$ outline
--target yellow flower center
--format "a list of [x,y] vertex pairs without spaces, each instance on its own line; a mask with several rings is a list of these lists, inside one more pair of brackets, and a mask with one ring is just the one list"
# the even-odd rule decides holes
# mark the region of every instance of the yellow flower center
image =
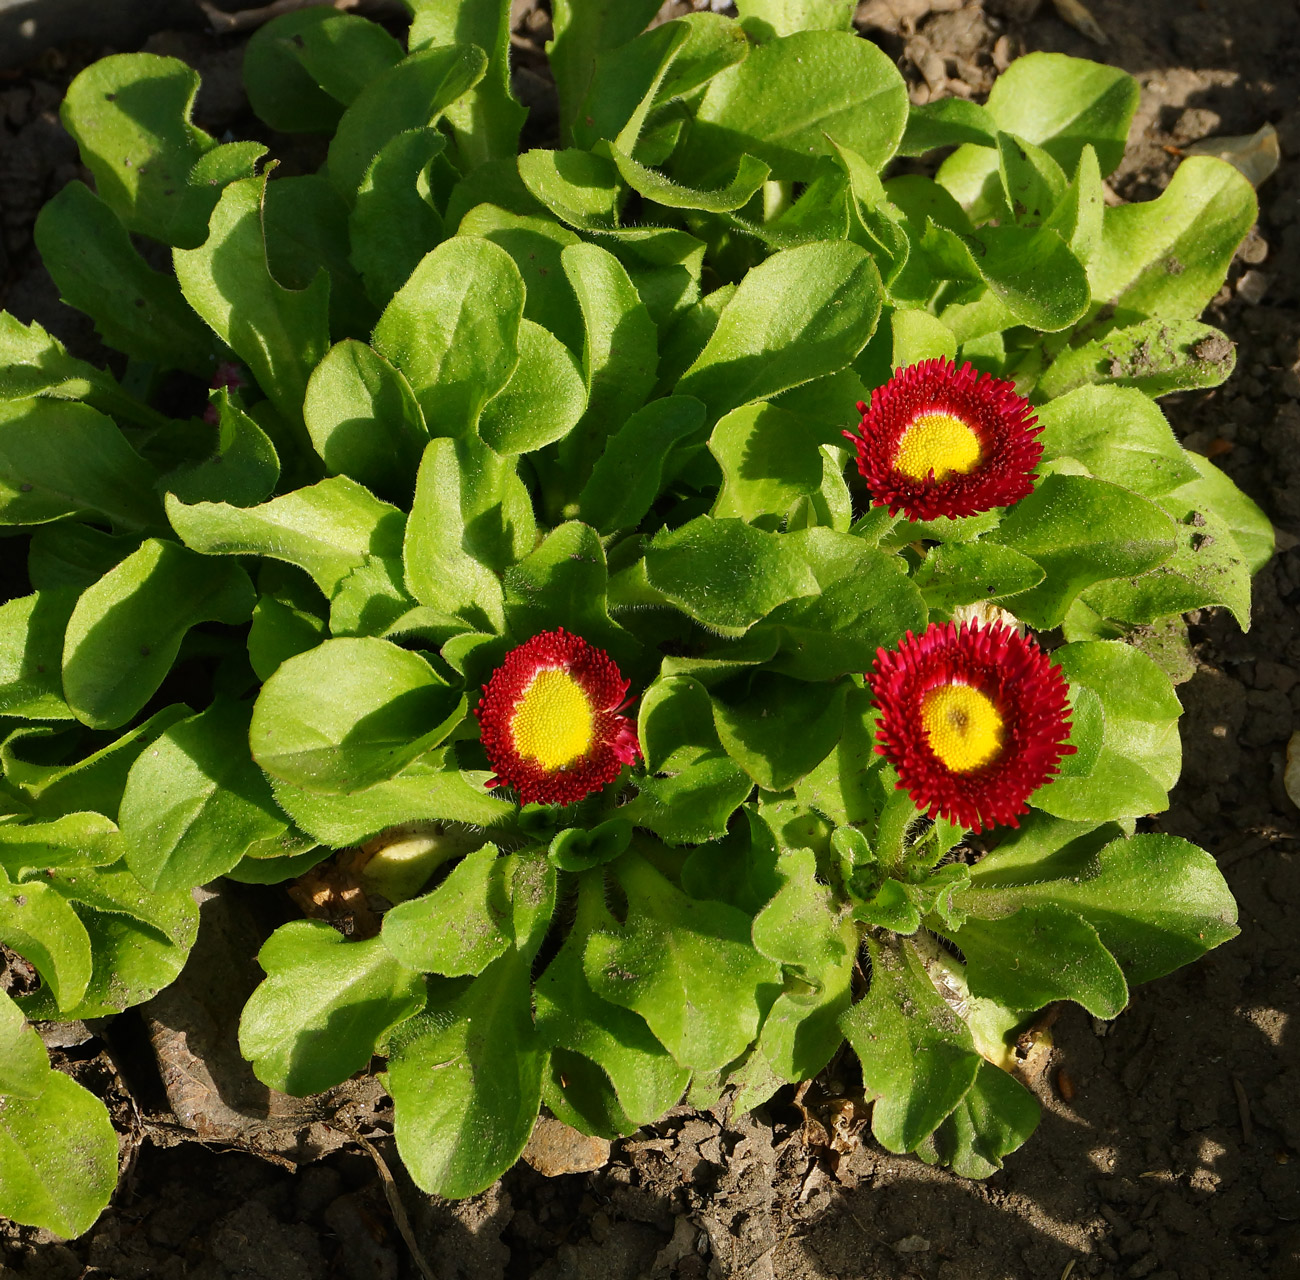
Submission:
[[947,768],[957,773],[972,772],[994,760],[1002,751],[1004,721],[993,701],[980,690],[966,684],[947,684],[931,690],[923,697],[920,719],[934,753]]
[[564,670],[550,668],[539,671],[517,704],[511,723],[511,732],[515,749],[523,757],[534,760],[544,769],[550,771],[564,768],[588,752],[594,735],[594,717],[588,697],[581,686]]
[[900,438],[894,460],[894,468],[911,479],[924,479],[933,472],[935,480],[941,482],[953,474],[967,474],[976,468],[982,457],[981,443],[976,433],[962,420],[948,413],[935,412],[918,415],[907,427]]

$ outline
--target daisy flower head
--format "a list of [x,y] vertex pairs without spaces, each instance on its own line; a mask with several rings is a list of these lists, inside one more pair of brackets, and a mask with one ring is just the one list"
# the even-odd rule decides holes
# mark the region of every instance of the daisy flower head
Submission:
[[868,679],[880,713],[877,750],[896,767],[900,784],[920,810],[977,831],[1003,824],[1017,826],[1029,796],[1058,772],[1061,759],[1077,750],[1070,742],[1068,686],[1061,670],[1034,641],[1001,621],[990,626],[933,624],[918,638],[909,631],[894,650],[880,649]]
[[1017,502],[1032,492],[1042,448],[1036,437],[1041,430],[1030,403],[1016,392],[1013,383],[978,374],[968,362],[957,368],[952,361],[936,357],[897,371],[889,381],[872,392],[870,403],[858,403],[862,418],[857,430],[843,433],[856,445],[859,467],[875,506],[887,506],[891,516],[902,510],[910,521],[969,516]]
[[495,776],[488,785],[514,787],[521,803],[572,804],[613,781],[624,766],[641,758],[634,725],[621,711],[626,707],[628,682],[607,654],[578,636],[559,629],[539,634],[509,652],[488,681],[474,713],[479,722],[481,739]]

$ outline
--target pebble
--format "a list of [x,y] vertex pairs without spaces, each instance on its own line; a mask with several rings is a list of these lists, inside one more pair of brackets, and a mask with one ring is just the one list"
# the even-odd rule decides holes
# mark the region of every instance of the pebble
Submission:
[[521,1156],[531,1167],[546,1177],[589,1172],[602,1168],[608,1163],[611,1148],[609,1140],[584,1135],[551,1116],[540,1116]]

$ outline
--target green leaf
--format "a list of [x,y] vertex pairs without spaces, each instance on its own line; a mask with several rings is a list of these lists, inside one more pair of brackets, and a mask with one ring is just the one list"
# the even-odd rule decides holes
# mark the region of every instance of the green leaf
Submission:
[[752,47],[744,32],[737,23],[714,12],[705,11],[685,14],[675,21],[688,29],[688,38],[673,60],[655,95],[656,105],[670,104],[673,99],[686,97],[724,70],[744,60]]
[[1119,641],[1090,641],[1065,645],[1052,653],[1076,694],[1079,688],[1088,689],[1100,699],[1104,715],[1103,745],[1088,776],[1060,776],[1033,794],[1031,804],[1053,815],[1076,821],[1099,821],[1162,811],[1168,804],[1167,793],[1177,780],[1182,759],[1176,721],[1182,710],[1167,677],[1150,657]]
[[502,456],[527,453],[568,437],[588,407],[588,391],[577,363],[567,347],[546,328],[526,318],[520,321],[518,336],[519,361],[505,387],[485,405],[478,426],[479,436],[489,448]]
[[198,924],[198,909],[188,889],[164,892],[146,889],[120,860],[112,865],[94,868],[70,862],[54,868],[30,868],[21,873],[24,884],[38,883],[49,886],[73,904],[91,932],[95,968],[86,1002],[112,999],[112,962],[98,947],[91,917],[126,921],[135,926],[142,926],[183,955],[194,942]]
[[991,999],[1014,1009],[1039,1009],[1054,1000],[1067,999],[1077,1002],[1096,1018],[1113,1019],[1128,1003],[1128,987],[1118,964],[1101,942],[1096,929],[1075,913],[1051,901],[1025,905],[1012,914],[993,920],[972,918],[950,936],[966,958],[968,985],[973,996]]
[[268,976],[251,995],[240,1018],[239,1048],[262,1083],[299,1097],[322,1092],[364,1069],[392,1028],[420,1011],[425,997],[422,977],[396,961],[378,938],[349,942],[327,923],[300,919],[280,926],[263,945],[257,960]]
[[619,174],[611,160],[591,152],[573,149],[557,151],[534,148],[518,157],[518,172],[527,190],[560,221],[579,230],[591,232],[612,231],[617,227],[620,198]]
[[91,939],[77,914],[55,888],[43,882],[13,883],[0,871],[0,941],[26,959],[39,973],[53,1010],[71,1010],[82,1000],[92,973]]
[[739,636],[786,601],[819,593],[816,578],[791,541],[779,534],[763,532],[735,519],[717,520],[702,516],[676,529],[658,534],[647,549],[644,568],[650,585],[689,616],[722,635]]
[[1161,410],[1142,392],[1132,387],[1102,386],[1079,388],[1051,400],[1037,411],[1044,462],[1067,456],[1083,464],[1097,478],[1121,485],[1147,497],[1158,497],[1196,478],[1196,469],[1174,435]]
[[278,884],[297,879],[329,857],[333,851],[323,846],[313,846],[300,853],[288,853],[281,856],[247,856],[226,873],[226,878],[239,883],[257,885]]
[[624,264],[653,321],[663,330],[699,299],[702,266],[705,249],[704,242],[680,229],[668,227],[631,227],[604,237],[607,246]]
[[708,187],[736,166],[741,154],[748,153],[769,164],[774,180],[810,181],[815,175],[817,157],[833,155],[832,138],[857,152],[877,170],[896,152],[908,114],[907,88],[891,59],[873,44],[845,31],[802,31],[758,45],[744,61],[721,72],[710,81],[687,138],[673,163],[677,177]]
[[428,438],[421,409],[402,374],[366,344],[348,339],[333,346],[311,375],[306,388],[303,416],[314,446],[332,473],[346,475],[372,490],[404,497],[411,491],[411,478]]
[[33,533],[28,556],[28,576],[37,591],[56,591],[62,588],[74,588],[78,594],[96,581],[139,546],[142,538],[131,535],[112,535],[92,526],[73,521],[63,521],[39,526]]
[[773,791],[786,790],[812,770],[832,750],[842,731],[844,700],[849,686],[844,682],[810,684],[774,673],[760,672],[751,677],[742,677],[715,690],[713,708],[715,724],[725,752],[761,787]]
[[610,435],[579,498],[579,516],[603,534],[637,526],[650,509],[661,490],[674,461],[700,432],[705,420],[705,406],[693,397],[669,396],[653,400],[633,414]]
[[1091,297],[1086,270],[1056,231],[1046,227],[982,226],[966,237],[945,227],[930,224],[921,240],[921,246],[944,266],[948,278],[982,281],[1015,321],[1046,332],[1065,330],[1076,323],[1086,313]]
[[621,816],[600,823],[589,830],[581,828],[567,828],[557,834],[548,847],[547,856],[551,864],[559,870],[579,873],[612,861],[626,851],[633,834],[632,826]]
[[429,1193],[458,1198],[482,1192],[514,1163],[530,1136],[540,1105],[542,1076],[546,1055],[533,1024],[529,962],[521,953],[512,950],[503,955],[452,1000],[404,1027],[390,1053],[386,1083],[395,1103],[395,1138],[404,1165],[417,1185]]
[[258,679],[264,682],[286,658],[315,647],[326,636],[327,624],[318,614],[271,595],[263,593],[254,609],[248,639],[249,660]]
[[11,821],[0,826],[0,870],[18,878],[34,867],[43,873],[54,867],[106,867],[122,858],[122,843],[115,824],[101,813],[69,813],[50,821]]
[[[44,987],[23,1001],[25,1011],[32,1020],[46,1020],[58,1017],[82,1020],[107,1016],[143,1002],[176,980],[185,963],[196,932],[198,915],[188,892],[181,896],[191,912],[189,934],[180,942],[169,940],[159,929],[119,910],[107,914],[88,906],[78,906],[77,913],[90,937],[95,967],[81,1004],[60,1012]],[[85,876],[74,889],[88,886]],[[125,870],[122,874],[144,892]]]
[[331,597],[351,572],[366,563],[371,556],[383,557],[400,554],[405,522],[401,512],[342,475],[294,491],[256,507],[240,508],[223,503],[201,503],[189,506],[169,496],[165,505],[173,527],[186,545],[207,555],[260,555],[297,565],[306,571],[326,595]]
[[1044,224],[1060,234],[1076,257],[1086,266],[1090,266],[1102,238],[1105,205],[1103,183],[1096,153],[1092,146],[1086,144],[1080,156],[1076,172],[1065,193]]
[[413,53],[431,46],[456,44],[477,46],[490,56],[484,80],[447,108],[446,117],[468,169],[494,158],[516,156],[520,130],[528,114],[511,92],[510,40],[512,11],[510,0],[465,5],[456,0],[420,0],[409,35],[409,47]]
[[328,149],[327,176],[350,206],[376,154],[398,133],[434,126],[450,104],[483,79],[488,60],[482,50],[471,45],[448,45],[414,52],[370,82],[345,111]]
[[966,544],[940,543],[929,551],[914,575],[913,582],[919,587],[929,610],[950,616],[957,607],[978,602],[999,600],[1029,590],[1044,581],[1045,573],[1039,564],[1017,551],[983,541]]
[[157,427],[168,421],[119,387],[112,375],[70,355],[61,343],[35,322],[25,326],[7,312],[0,311],[0,402],[43,396],[72,400],[84,400],[102,412],[136,424]]
[[925,627],[926,608],[919,591],[899,571],[902,562],[867,545],[861,538],[823,528],[813,528],[786,535],[788,541],[814,571],[820,593],[781,604],[752,632],[756,638],[773,630],[779,638],[780,652],[771,660],[771,668],[800,680],[823,681],[869,670],[878,647],[891,645],[908,629],[918,633]]
[[801,808],[824,817],[837,826],[848,827],[858,823],[868,830],[873,830],[886,796],[882,783],[882,758],[875,750],[876,711],[870,693],[853,687],[846,696],[843,732],[835,748],[816,768],[796,785],[795,794]]
[[[987,1177],[1003,1167],[1003,1158],[1021,1146],[1038,1126],[1041,1110],[1035,1097],[1011,1075],[988,1061],[982,1061],[974,1083],[955,1110],[934,1134],[934,1151],[940,1163],[950,1166],[958,1176],[977,1179]],[[931,1158],[923,1147],[918,1153],[924,1160]]]
[[467,854],[434,891],[394,906],[384,916],[382,938],[389,951],[408,968],[452,977],[477,975],[512,946],[509,887],[502,875],[505,864],[494,844]]
[[0,402],[0,525],[39,524],[73,515],[103,518],[120,530],[140,531],[161,525],[158,497],[154,490],[156,472],[133,450],[113,421],[85,404],[47,399]]
[[1005,512],[999,526],[986,537],[993,542],[1010,547],[1036,561],[1046,571],[1046,581],[1016,598],[1016,614],[1033,626],[1046,629],[1059,624],[1074,597],[1095,582],[1142,573],[1168,559],[1175,546],[1173,521],[1158,506],[1119,486],[1085,476],[1058,474],[1045,476],[1030,495]]
[[473,237],[455,237],[428,253],[385,309],[374,332],[374,347],[407,375],[432,436],[463,436],[472,430],[485,404],[505,387],[518,363],[517,335],[524,304],[524,283],[509,255],[493,243]]
[[173,723],[192,713],[184,704],[172,704],[112,742],[70,765],[44,763],[48,757],[41,752],[41,744],[55,733],[50,728],[31,728],[11,733],[0,748],[6,782],[18,789],[36,816],[55,817],[77,811],[94,811],[115,820],[129,770],[140,753]]
[[591,934],[584,957],[584,972],[594,992],[606,1000],[639,1013],[680,1065],[699,1071],[716,1070],[737,1057],[757,1035],[762,1015],[780,981],[780,967],[755,952],[750,937],[750,917],[723,903],[691,900],[643,859],[629,854],[615,866],[615,872],[628,897],[628,914],[623,927]]
[[[256,31],[248,42],[243,62],[243,83],[254,111],[270,127],[285,132],[333,132],[342,114],[343,100],[326,92],[315,74],[307,66],[308,39],[312,39],[317,52],[332,52],[328,31],[324,40],[313,38],[314,29],[344,16],[326,9],[310,8],[278,15]],[[357,61],[365,68],[375,56],[374,41],[362,39],[364,46]]]
[[1006,205],[1018,226],[1032,227],[1045,224],[1061,202],[1069,185],[1066,174],[1048,152],[1009,133],[999,132],[996,140],[1001,178]]
[[943,322],[920,309],[907,308],[894,311],[890,318],[890,331],[892,339],[892,355],[891,364],[893,368],[905,368],[926,359],[941,358],[956,360],[957,346],[955,335]]
[[1099,583],[1080,598],[1103,617],[1141,625],[1211,605],[1227,606],[1244,632],[1250,628],[1250,570],[1227,524],[1213,512],[1204,512],[1172,495],[1160,499],[1160,504],[1175,520],[1177,546],[1166,562],[1140,577]]
[[661,173],[635,161],[616,146],[610,146],[611,156],[623,179],[631,189],[646,199],[668,208],[720,213],[742,209],[762,187],[770,171],[768,165],[748,155],[741,155],[734,176],[725,185],[715,189],[700,190],[684,186]]
[[351,104],[366,86],[403,59],[402,46],[378,24],[352,14],[310,9],[280,15],[254,33],[245,54],[243,79],[256,113],[273,128],[288,132],[332,132],[340,117],[339,105]]
[[127,53],[102,58],[81,72],[69,87],[59,116],[78,144],[83,162],[92,171],[99,197],[111,207],[128,231],[142,233],[167,244],[189,249],[201,244],[219,191],[216,186],[188,181],[194,165],[219,144],[189,121],[200,80],[198,73],[178,59],[145,53]]
[[644,401],[654,387],[657,363],[657,329],[625,269],[610,252],[594,244],[566,246],[561,255],[564,271],[578,299],[584,321],[583,374],[587,390],[587,405],[582,420],[559,448],[561,468],[574,471],[579,485],[585,482],[613,427],[625,421]]
[[516,815],[516,806],[488,795],[483,788],[489,774],[464,774],[435,752],[410,764],[393,777],[360,791],[343,794],[330,794],[274,782],[276,801],[289,814],[296,826],[331,847],[340,848],[362,843],[390,827],[419,822],[463,823],[488,829],[510,822]]
[[905,886],[896,879],[885,879],[873,897],[855,904],[854,917],[871,926],[904,936],[911,936],[916,934],[921,924],[921,913]]
[[678,20],[664,23],[619,46],[605,50],[597,56],[589,87],[572,124],[573,137],[579,146],[590,150],[601,139],[609,140],[630,154],[635,147],[652,105],[679,52],[691,40],[692,28],[688,23]]
[[108,1203],[118,1181],[118,1141],[104,1103],[91,1092],[61,1072],[51,1071],[38,1098],[6,1097],[0,1104],[0,1214],[31,1226],[44,1228],[67,1240],[87,1232]]
[[754,40],[761,43],[776,36],[787,36],[799,31],[814,30],[852,31],[855,4],[850,0],[737,0],[737,8],[742,26]]
[[581,353],[584,339],[584,323],[580,307],[562,265],[561,253],[567,246],[581,244],[578,235],[549,216],[518,215],[492,204],[479,204],[464,215],[456,234],[479,236],[492,241],[511,256],[525,284],[524,317],[549,330],[574,353]]
[[714,722],[711,699],[702,684],[688,677],[658,678],[641,697],[638,718],[638,739],[645,757],[646,777],[636,777],[637,797],[619,811],[621,816],[649,829],[670,844],[699,843],[725,835],[731,815],[753,790],[752,779],[724,753]]
[[512,465],[480,445],[460,441],[438,440],[429,443],[420,467],[405,547],[406,580],[410,591],[420,603],[446,613],[462,615],[476,625],[498,631],[504,628],[503,591],[496,570],[514,558],[510,552],[532,540],[532,508]]
[[213,393],[213,403],[218,415],[218,427],[213,454],[200,462],[180,467],[164,478],[163,486],[181,502],[225,501],[237,506],[252,506],[265,500],[275,488],[280,472],[280,462],[274,446],[262,428],[232,401],[227,391],[220,389]]
[[337,793],[354,793],[389,778],[444,739],[463,715],[463,705],[422,656],[375,638],[329,639],[314,649],[286,660],[262,687],[253,711],[250,739],[254,760],[276,778],[299,788]]
[[1106,209],[1101,240],[1089,272],[1094,299],[1114,309],[1106,325],[1115,328],[1148,317],[1191,320],[1197,317],[1221,287],[1234,252],[1258,216],[1257,201],[1250,183],[1232,166],[1212,157],[1190,157],[1180,165],[1163,193],[1155,200]]
[[77,180],[64,186],[42,209],[33,231],[39,252],[64,301],[91,316],[104,342],[142,361],[182,368],[208,379],[218,358],[218,343],[186,303],[173,276],[153,271],[134,248],[127,232],[108,205]]
[[188,630],[201,622],[241,623],[249,618],[257,597],[245,572],[236,564],[213,564],[176,543],[151,538],[80,597],[68,623],[63,654],[63,687],[68,704],[81,722],[100,729],[121,727],[145,705],[169,672]]
[[[1122,158],[1130,124],[1138,104],[1139,87],[1135,79],[1120,69],[1060,54],[1036,52],[1017,59],[995,82],[985,109],[999,129],[1044,149],[1067,174],[1075,172],[1084,146],[1093,146],[1104,177],[1114,170]],[[938,171],[938,180],[979,221],[993,212],[1000,187],[997,152],[992,148],[966,144],[946,159]]]
[[599,54],[626,44],[644,30],[659,8],[653,0],[557,0],[553,13],[554,38],[548,47],[549,61],[559,94],[561,136],[566,138],[575,125],[579,108],[591,85]]
[[1057,396],[1089,384],[1106,384],[1133,388],[1153,398],[1179,391],[1214,387],[1225,381],[1235,367],[1236,349],[1217,329],[1193,320],[1152,319],[1122,328],[1109,330],[1105,336],[1066,350],[1054,360],[1037,383],[1036,396]]
[[874,329],[881,305],[879,275],[871,256],[854,244],[829,242],[808,245],[779,253],[749,271],[724,309],[704,349],[677,385],[677,394],[692,395],[706,403],[713,421],[742,404],[758,400],[845,367],[863,347]]
[[633,1125],[653,1122],[680,1099],[690,1073],[676,1063],[639,1015],[597,996],[584,974],[583,953],[592,929],[614,925],[603,900],[603,881],[598,873],[579,882],[578,920],[561,949],[535,983],[536,1028],[544,1044],[580,1055],[600,1067],[616,1092],[620,1107]]
[[770,530],[778,529],[786,512],[798,498],[817,491],[822,479],[822,459],[818,437],[803,430],[803,424],[795,415],[773,405],[763,402],[731,411],[716,423],[708,444],[723,473],[723,481],[711,514],[717,518],[736,517]]
[[1252,574],[1258,573],[1272,557],[1274,546],[1274,534],[1270,520],[1253,500],[1248,497],[1213,463],[1198,454],[1187,452],[1184,457],[1198,473],[1198,478],[1167,495],[1167,501],[1187,504],[1199,510],[1217,515],[1228,527]]
[[326,178],[319,174],[306,174],[294,177],[279,177],[267,184],[263,208],[267,261],[273,279],[290,290],[305,290],[314,283],[321,268],[326,270],[330,285],[328,314],[332,331],[342,336],[365,337],[377,316],[360,277],[350,259],[348,206]]
[[74,717],[63,696],[61,669],[64,635],[76,598],[76,589],[55,587],[0,604],[0,714],[31,720],[66,720]]
[[766,1016],[754,1052],[743,1068],[737,1109],[758,1104],[771,1083],[810,1079],[825,1067],[843,1041],[839,1020],[851,1004],[851,980],[858,949],[858,935],[851,920],[836,910],[829,890],[816,879],[816,856],[808,849],[781,858],[777,867],[782,883],[776,895],[754,918],[752,934],[756,951],[781,964],[786,977],[783,989]]
[[872,1133],[886,1149],[900,1153],[914,1150],[960,1103],[975,1079],[981,1063],[967,1027],[937,992],[914,946],[906,941],[878,942],[868,934],[866,941],[871,961],[871,983],[866,996],[841,1017],[840,1024],[862,1066],[864,1091],[876,1099],[872,1114]]
[[512,637],[525,638],[560,626],[611,652],[617,662],[626,665],[631,637],[609,619],[606,602],[607,569],[603,547],[594,529],[573,520],[554,529],[529,556],[505,573],[507,629]]
[[173,250],[176,274],[186,300],[246,364],[281,416],[289,423],[299,422],[308,376],[329,348],[329,278],[319,271],[309,287],[297,291],[283,288],[270,273],[262,209],[267,184],[264,176],[235,182],[226,187],[212,215],[209,236],[200,248]]
[[[30,1099],[38,1097],[48,1082],[50,1071],[47,1052],[39,1036],[26,1022],[22,1012],[6,992],[0,992],[0,1097]],[[0,1195],[0,1206],[4,1201]]]
[[352,264],[361,275],[370,300],[381,307],[400,289],[422,258],[444,238],[443,221],[426,192],[430,165],[445,149],[445,137],[432,127],[403,131],[387,141],[369,165],[362,180],[349,221]]
[[919,156],[936,148],[971,142],[988,148],[996,145],[998,126],[986,109],[968,99],[950,96],[923,104],[911,104],[906,126],[897,154],[906,157]]
[[128,867],[146,887],[165,892],[203,884],[228,871],[256,845],[282,837],[288,829],[263,775],[250,758],[248,743],[251,704],[217,701],[204,712],[171,726],[132,766],[123,794],[119,816]]
[[[1013,871],[1002,871],[996,884],[983,885],[979,867],[975,868],[966,904],[973,915],[995,919],[1020,908],[1048,905],[1078,914],[1096,929],[1102,943],[1117,959],[1130,984],[1150,981],[1193,961],[1238,933],[1236,904],[1213,858],[1187,841],[1170,835],[1154,833],[1113,840],[1098,851],[1080,840],[1060,853],[1050,852],[1019,860]],[[997,870],[1003,849],[991,856],[991,870]],[[1013,837],[1003,848],[1014,857],[1017,842]]]

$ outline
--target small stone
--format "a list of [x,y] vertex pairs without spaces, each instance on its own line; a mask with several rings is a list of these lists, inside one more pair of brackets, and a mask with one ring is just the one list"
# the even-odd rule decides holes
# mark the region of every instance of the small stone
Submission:
[[1256,225],[1250,231],[1238,249],[1236,256],[1242,261],[1252,266],[1260,265],[1267,259],[1269,252],[1269,244],[1260,233]]
[[560,1121],[548,1116],[540,1116],[521,1156],[531,1167],[546,1177],[554,1177],[566,1174],[590,1172],[606,1166],[610,1155],[610,1143],[607,1139],[586,1136]]
[[896,1252],[902,1254],[916,1254],[927,1252],[931,1246],[929,1240],[919,1235],[910,1235],[896,1242],[893,1247]]
[[1266,295],[1272,283],[1272,276],[1267,273],[1253,269],[1245,272],[1237,282],[1236,290],[1237,296],[1250,305],[1258,305]]

